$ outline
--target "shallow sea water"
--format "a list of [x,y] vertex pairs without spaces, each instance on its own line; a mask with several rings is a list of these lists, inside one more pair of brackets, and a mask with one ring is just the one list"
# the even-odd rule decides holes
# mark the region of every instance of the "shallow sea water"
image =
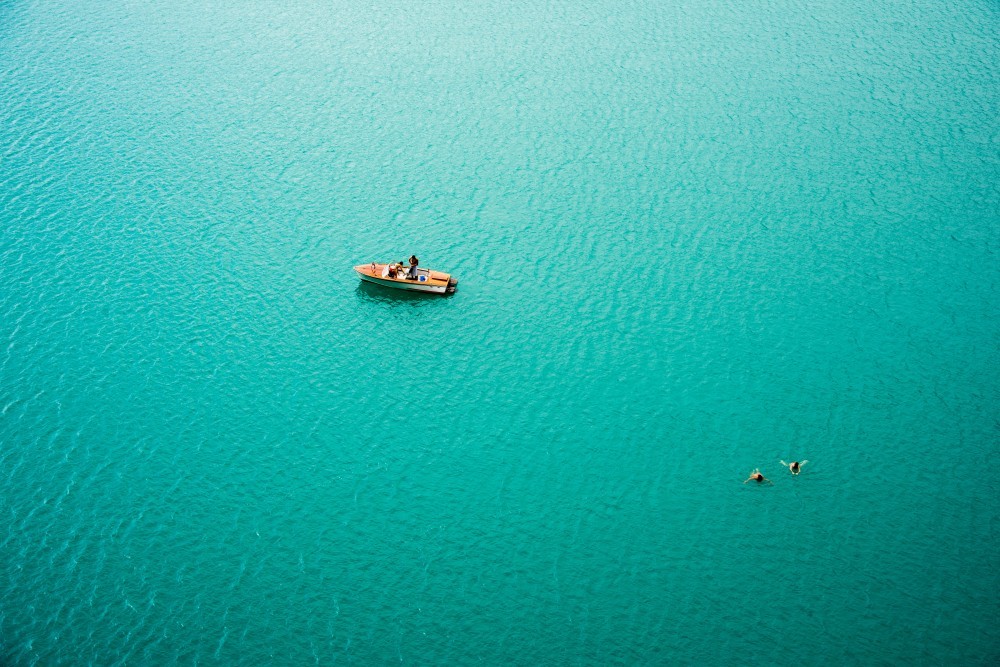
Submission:
[[[750,658],[773,664],[995,664],[1000,658],[1000,486],[998,474],[1000,316],[1000,10],[995,2],[551,2],[164,2],[0,1],[0,663],[12,665],[217,664],[730,664]],[[422,298],[358,283],[351,265],[410,255],[461,279],[455,296]],[[798,478],[782,470],[778,460],[809,459]],[[774,485],[741,483],[758,466]]]

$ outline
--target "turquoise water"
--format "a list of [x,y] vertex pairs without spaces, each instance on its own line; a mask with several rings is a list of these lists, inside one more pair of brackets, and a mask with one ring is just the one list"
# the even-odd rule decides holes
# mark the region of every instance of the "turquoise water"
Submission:
[[[995,664],[1000,658],[1000,388],[1000,10],[995,2],[530,2],[60,2],[0,1],[0,663],[14,665],[213,664],[736,664]],[[350,266],[410,255],[461,279],[454,297],[414,297],[359,283]],[[759,466],[774,485],[741,484]],[[778,460],[810,460],[796,478]]]

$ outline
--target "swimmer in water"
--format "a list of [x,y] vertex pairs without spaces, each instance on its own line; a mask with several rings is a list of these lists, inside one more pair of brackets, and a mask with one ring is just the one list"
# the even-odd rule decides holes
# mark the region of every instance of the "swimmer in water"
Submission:
[[752,480],[753,480],[759,483],[767,482],[768,483],[772,483],[760,473],[759,469],[755,469],[750,475],[744,482],[744,484]]
[[794,461],[790,463],[787,463],[782,460],[781,465],[789,468],[790,472],[794,475],[798,475],[800,472],[801,466],[806,464],[809,460],[798,461]]

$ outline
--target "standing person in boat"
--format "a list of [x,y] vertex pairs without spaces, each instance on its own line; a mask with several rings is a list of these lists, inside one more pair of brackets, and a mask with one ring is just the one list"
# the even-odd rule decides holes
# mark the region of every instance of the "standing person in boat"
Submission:
[[755,469],[750,475],[744,482],[744,484],[752,480],[756,481],[758,483],[765,483],[763,482],[771,483],[769,479],[765,478],[760,472],[759,469]]
[[801,468],[801,466],[806,464],[809,460],[798,461],[794,461],[789,464],[782,460],[781,463],[784,466],[788,467],[790,471],[793,475],[799,475]]
[[408,279],[417,279],[417,267],[419,263],[418,259],[415,255],[411,255],[409,259],[409,266]]

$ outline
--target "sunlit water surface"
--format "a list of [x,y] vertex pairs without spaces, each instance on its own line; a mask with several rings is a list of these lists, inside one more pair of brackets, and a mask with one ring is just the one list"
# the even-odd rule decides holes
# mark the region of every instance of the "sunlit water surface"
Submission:
[[[761,0],[750,2],[191,2],[8,0],[0,3],[0,662],[11,665],[516,664],[995,664],[1000,658],[1000,389],[1000,10],[995,2]],[[415,297],[359,284],[350,266],[412,254],[461,279],[454,297]],[[781,469],[779,460],[809,459],[798,478]],[[774,485],[741,483],[758,466]]]

